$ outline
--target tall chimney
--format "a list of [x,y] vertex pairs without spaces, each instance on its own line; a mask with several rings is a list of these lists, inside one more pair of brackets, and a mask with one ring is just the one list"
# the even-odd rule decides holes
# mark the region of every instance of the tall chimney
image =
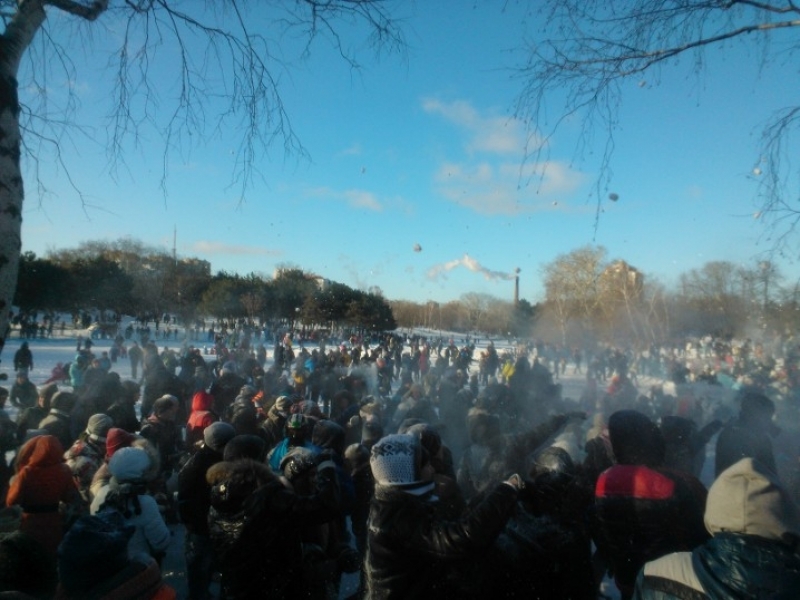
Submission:
[[515,308],[519,303],[519,277],[520,269],[519,267],[515,269],[515,277],[514,298],[513,300]]

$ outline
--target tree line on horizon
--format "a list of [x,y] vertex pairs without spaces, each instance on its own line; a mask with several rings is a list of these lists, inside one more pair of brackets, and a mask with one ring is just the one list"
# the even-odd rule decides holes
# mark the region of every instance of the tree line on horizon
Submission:
[[535,304],[521,298],[516,304],[487,294],[467,293],[446,303],[386,299],[378,287],[365,291],[327,280],[296,267],[280,267],[272,278],[252,273],[244,276],[223,271],[211,275],[209,262],[193,258],[178,258],[165,251],[127,238],[116,242],[86,242],[73,249],[50,250],[43,259],[28,251],[22,254],[15,305],[21,313],[64,311],[77,314],[90,309],[141,317],[175,314],[185,325],[207,317],[260,324],[281,322],[293,327],[325,328],[345,326],[371,332],[420,327],[443,331],[478,332],[501,337],[546,339],[564,345],[587,344],[595,341],[637,345],[709,333],[721,336],[756,336],[793,331],[800,325],[800,283],[786,286],[779,269],[766,260],[747,267],[716,260],[681,274],[673,290],[620,260],[608,261],[604,247],[586,246],[558,256],[542,268],[545,299]]

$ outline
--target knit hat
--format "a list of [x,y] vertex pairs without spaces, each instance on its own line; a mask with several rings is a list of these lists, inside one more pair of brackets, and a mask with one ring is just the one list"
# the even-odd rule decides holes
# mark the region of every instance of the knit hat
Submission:
[[293,403],[291,397],[283,395],[278,397],[274,404],[275,410],[287,417]]
[[86,432],[90,440],[98,443],[102,443],[106,442],[106,437],[109,430],[114,424],[112,419],[105,414],[99,413],[91,416],[88,421]]
[[665,443],[661,432],[655,423],[645,415],[637,411],[625,409],[614,412],[609,418],[608,425],[609,436],[613,453],[617,463],[629,465],[643,465],[651,467],[657,467],[663,464],[665,457]]
[[240,434],[231,439],[225,446],[223,457],[225,461],[234,461],[244,459],[251,459],[257,461],[263,461],[267,449],[264,440],[256,435],[244,434]]
[[74,407],[77,401],[77,395],[72,392],[62,390],[54,394],[51,400],[51,408],[69,413]]
[[721,473],[709,489],[704,519],[707,530],[713,535],[722,532],[732,532],[775,540],[781,540],[787,534],[800,537],[800,517],[798,509],[777,476],[761,463],[753,458],[744,458]]
[[128,447],[117,450],[109,462],[109,470],[112,476],[119,482],[140,480],[144,478],[145,474],[151,466],[151,461],[150,457],[146,451],[140,448],[134,447]]
[[236,435],[236,429],[229,423],[218,421],[206,427],[203,432],[203,438],[204,444],[213,450],[218,452],[222,452],[227,443]]
[[386,486],[393,487],[414,495],[422,495],[434,489],[434,482],[420,480],[420,473],[423,455],[421,444],[416,436],[407,434],[392,434],[381,439],[371,448],[370,466],[377,486]]
[[166,394],[155,400],[152,410],[152,413],[157,416],[162,414],[174,406],[176,407],[178,404],[178,400],[174,395]]
[[132,442],[137,439],[137,436],[121,428],[112,427],[108,432],[106,438],[106,460],[110,460],[117,451],[123,448],[131,446]]

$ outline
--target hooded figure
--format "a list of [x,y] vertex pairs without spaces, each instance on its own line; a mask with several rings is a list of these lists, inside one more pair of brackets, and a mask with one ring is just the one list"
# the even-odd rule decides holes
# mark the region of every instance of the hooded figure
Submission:
[[219,560],[222,589],[226,600],[248,600],[253,598],[298,599],[308,597],[303,578],[302,552],[300,528],[309,524],[326,522],[339,513],[339,496],[333,462],[327,461],[318,464],[318,488],[315,494],[308,496],[299,495],[290,490],[267,465],[247,459],[216,463],[206,472],[206,480],[211,487],[209,519],[209,530],[213,546]]
[[265,441],[267,445],[270,449],[279,443],[283,439],[285,423],[289,416],[293,402],[290,397],[284,395],[277,398],[274,403],[267,412],[266,418],[260,426],[266,432]]
[[48,435],[41,435],[33,438],[22,446],[16,460],[16,475],[11,479],[5,503],[9,506],[16,504],[22,508],[23,512],[20,530],[40,542],[51,556],[55,557],[57,548],[63,534],[63,520],[59,510],[59,502],[74,505],[79,504],[80,498],[71,472],[63,460],[63,448],[56,437]]
[[756,459],[773,472],[777,472],[771,439],[780,431],[772,420],[775,413],[775,403],[759,391],[744,387],[739,396],[740,408],[739,416],[724,427],[717,440],[715,458],[715,476],[719,476],[721,472],[742,458],[749,457]]
[[203,439],[203,431],[213,422],[219,421],[219,417],[212,409],[214,401],[214,397],[206,391],[202,390],[195,393],[192,399],[191,410],[186,427],[186,438],[185,443],[188,450],[193,451],[196,444]]
[[727,600],[766,598],[778,600],[796,598],[800,589],[800,555],[797,550],[800,539],[800,515],[796,506],[775,474],[757,460],[746,457],[722,472],[709,490],[704,523],[713,537],[693,551],[674,553],[646,564],[637,578],[635,597],[643,599],[698,598],[723,598]]
[[72,444],[74,439],[71,434],[71,413],[78,399],[74,393],[63,391],[59,391],[52,396],[51,404],[51,408],[47,416],[39,423],[38,428],[57,438],[61,444],[62,448],[69,448]]
[[645,415],[633,410],[622,410],[611,414],[608,425],[611,446],[617,464],[602,473],[596,482],[595,499],[597,526],[596,544],[609,563],[623,600],[631,597],[637,572],[644,563],[669,552],[689,550],[704,542],[708,536],[703,525],[706,490],[698,480],[689,474],[663,468],[665,444],[659,428]]

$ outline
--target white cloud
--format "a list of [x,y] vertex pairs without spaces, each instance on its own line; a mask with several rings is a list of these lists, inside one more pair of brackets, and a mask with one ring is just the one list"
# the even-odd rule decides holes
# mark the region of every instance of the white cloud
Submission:
[[442,117],[462,130],[467,139],[462,145],[460,158],[443,161],[433,175],[438,191],[445,199],[483,214],[518,214],[544,210],[565,209],[565,199],[574,193],[584,182],[585,176],[559,161],[525,162],[525,131],[522,123],[510,117],[484,116],[466,101],[445,102],[429,98],[423,100],[422,107],[428,113]]
[[339,151],[337,155],[340,156],[358,156],[362,154],[362,148],[360,143],[355,143]]
[[572,170],[565,164],[555,162],[541,163],[521,169],[519,164],[503,163],[497,166],[484,162],[476,164],[465,164],[447,163],[441,166],[434,175],[437,191],[447,200],[487,215],[498,214],[512,215],[553,209],[555,201],[561,209],[565,208],[564,198],[569,196],[583,184],[585,178],[583,174]]
[[354,208],[362,208],[374,211],[382,211],[383,207],[374,194],[360,190],[348,190],[341,193],[349,205]]
[[483,116],[473,107],[465,101],[456,101],[447,103],[434,99],[424,99],[422,103],[423,110],[429,113],[439,115],[465,131],[469,138],[469,142],[465,146],[466,150],[473,153],[508,154],[519,154],[521,157],[525,146],[525,132],[523,124],[512,117]]
[[318,187],[307,190],[308,195],[314,197],[342,202],[353,208],[360,209],[365,209],[377,212],[384,210],[384,205],[373,193],[365,190],[353,189],[340,191],[325,187]]

